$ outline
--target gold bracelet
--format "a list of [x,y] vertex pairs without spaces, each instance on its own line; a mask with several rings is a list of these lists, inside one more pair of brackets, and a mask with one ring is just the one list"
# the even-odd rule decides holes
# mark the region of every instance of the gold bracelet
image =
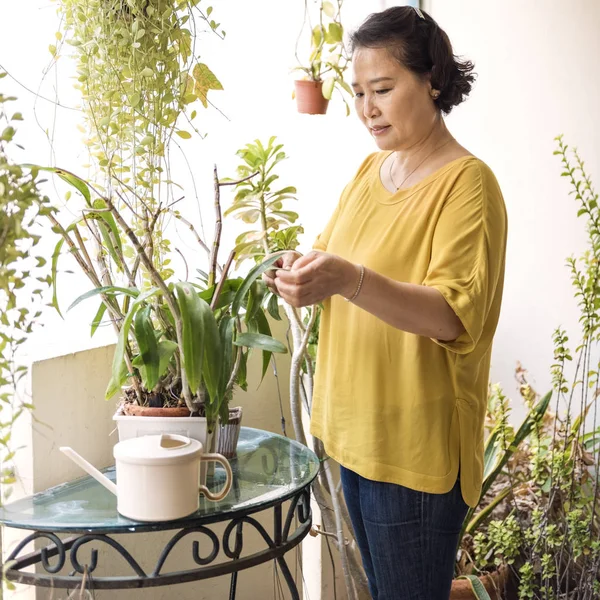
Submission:
[[351,302],[355,300],[359,294],[361,290],[363,284],[365,272],[365,268],[363,265],[359,265],[360,269],[360,276],[359,280],[358,285],[353,295],[349,298],[344,298],[347,302]]

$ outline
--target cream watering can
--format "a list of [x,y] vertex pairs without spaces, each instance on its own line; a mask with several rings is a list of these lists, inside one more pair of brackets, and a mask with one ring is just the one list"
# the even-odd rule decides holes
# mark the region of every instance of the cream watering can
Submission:
[[[129,439],[115,444],[113,452],[116,464],[117,484],[112,482],[70,447],[63,447],[59,449],[117,497],[117,509],[120,514],[133,520],[157,522],[182,518],[194,513],[199,509],[199,492],[211,501],[221,500],[229,493],[232,482],[232,472],[228,461],[220,453],[203,454],[203,446],[199,441],[175,434],[161,434]],[[200,466],[202,461],[217,461],[226,469],[226,481],[221,490],[215,493],[198,483]]]

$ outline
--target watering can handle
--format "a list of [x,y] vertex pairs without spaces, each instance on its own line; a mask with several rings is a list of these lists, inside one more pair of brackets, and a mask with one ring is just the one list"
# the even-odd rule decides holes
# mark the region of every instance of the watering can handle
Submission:
[[226,481],[221,490],[217,492],[211,492],[206,486],[202,485],[199,487],[199,491],[205,495],[208,500],[213,501],[219,501],[226,497],[231,488],[233,479],[232,470],[228,460],[220,454],[216,453],[211,453],[201,455],[201,461],[215,461],[220,463],[225,468],[226,474]]

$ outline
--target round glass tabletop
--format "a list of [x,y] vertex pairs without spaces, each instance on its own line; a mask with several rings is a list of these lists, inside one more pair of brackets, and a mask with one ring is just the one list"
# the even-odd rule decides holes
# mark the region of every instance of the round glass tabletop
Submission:
[[[201,496],[200,507],[197,512],[183,519],[158,523],[152,523],[133,521],[118,514],[116,497],[98,482],[89,476],[50,488],[45,491],[0,507],[0,522],[7,526],[16,528],[55,532],[123,533],[141,531],[154,531],[187,527],[227,520],[243,514],[248,514],[268,508],[293,496],[312,482],[318,473],[319,465],[318,458],[311,450],[295,441],[267,431],[242,427],[236,457],[230,460],[233,473],[233,483],[230,493],[222,501],[210,502]],[[214,476],[208,483],[210,489],[218,490],[225,472],[217,465]],[[115,469],[111,467],[103,472],[111,479],[115,481]]]

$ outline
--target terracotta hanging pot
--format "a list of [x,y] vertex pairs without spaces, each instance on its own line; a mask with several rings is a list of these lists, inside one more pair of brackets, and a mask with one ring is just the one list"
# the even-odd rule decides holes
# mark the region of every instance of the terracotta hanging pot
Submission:
[[326,114],[329,100],[324,97],[322,93],[323,81],[301,80],[295,80],[295,94],[298,112],[305,114]]
[[[504,591],[509,583],[510,573],[509,569],[502,566],[499,570],[479,577],[479,579],[483,585],[491,600],[507,600],[513,596],[504,596]],[[454,579],[452,585],[451,592],[449,600],[478,600],[474,592],[470,582],[466,579]]]

